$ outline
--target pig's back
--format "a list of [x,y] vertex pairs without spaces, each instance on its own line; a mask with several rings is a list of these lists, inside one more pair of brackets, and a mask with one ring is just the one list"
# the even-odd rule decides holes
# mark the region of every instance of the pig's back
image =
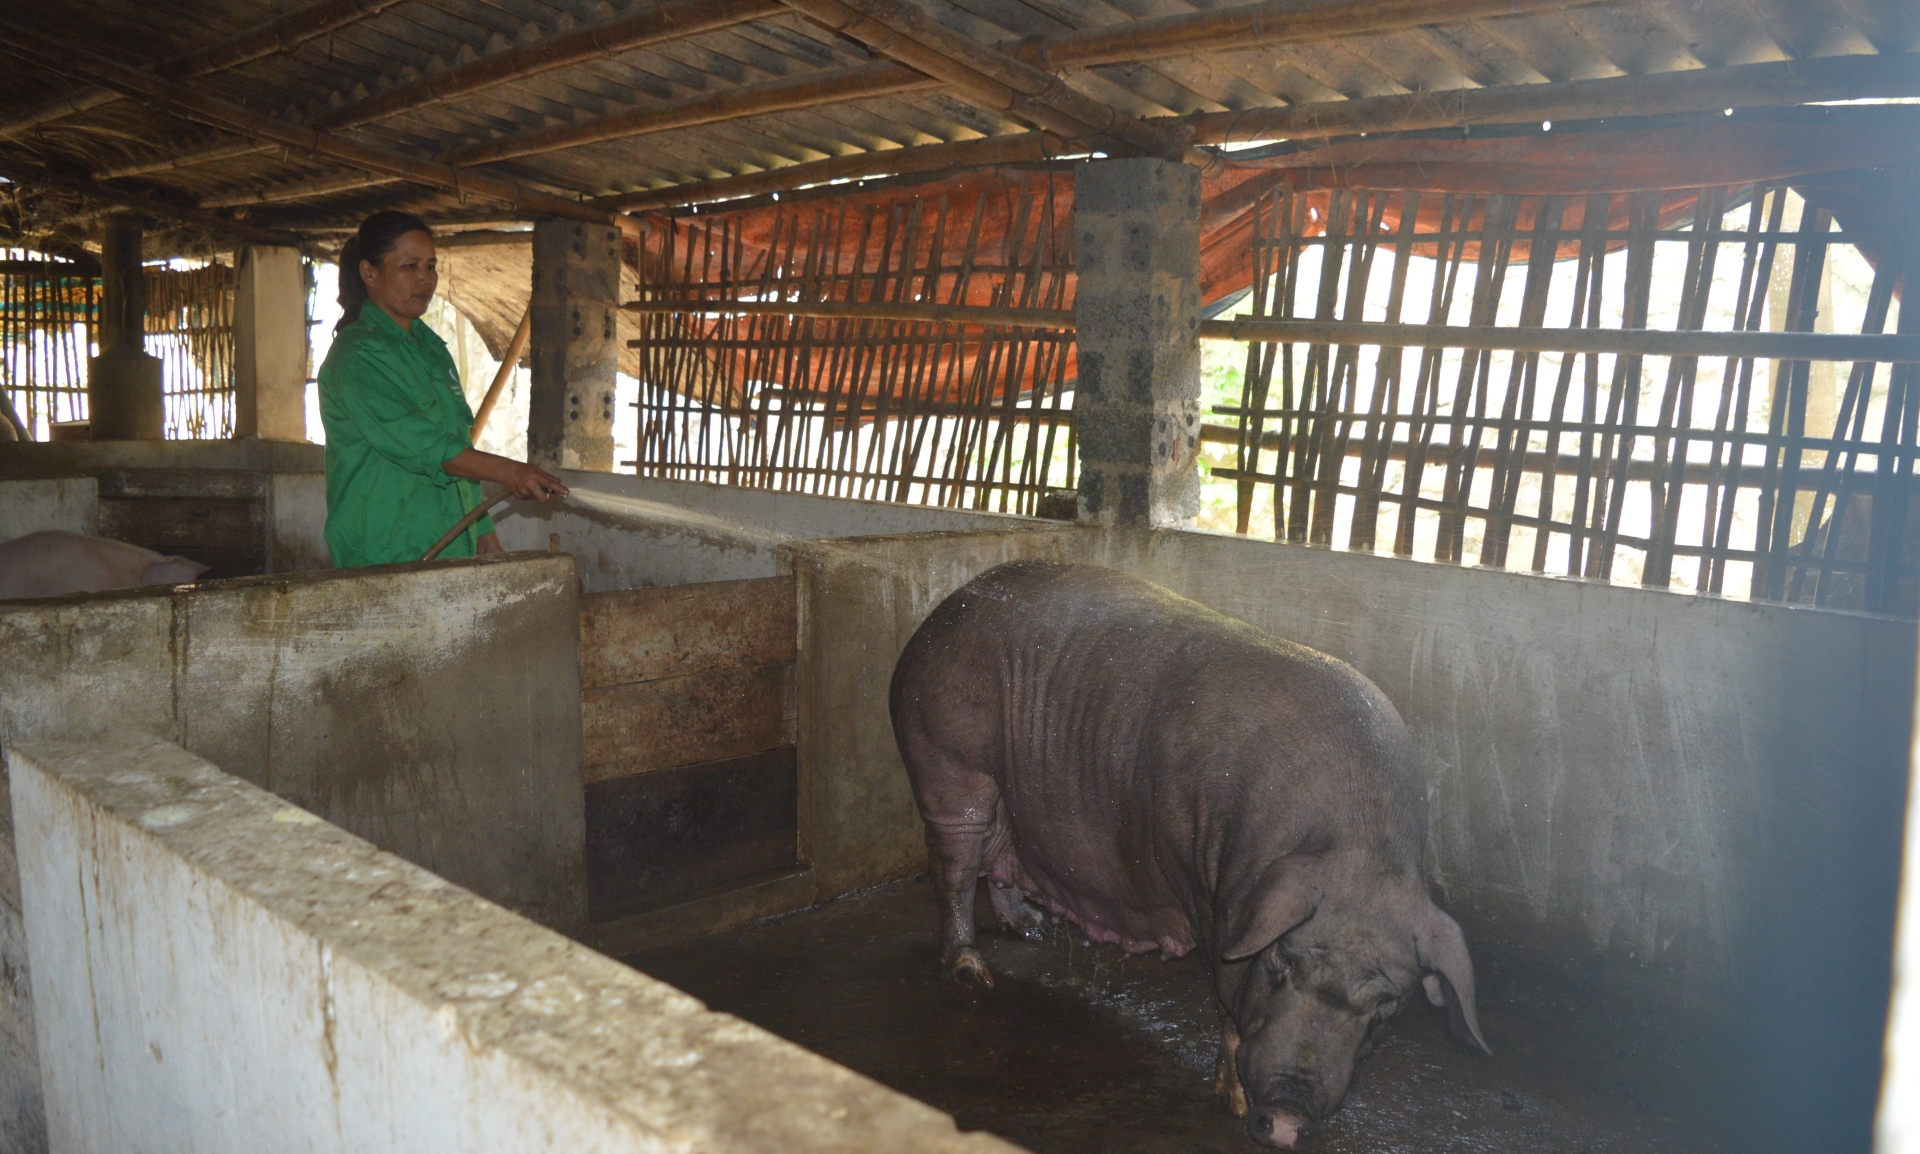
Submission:
[[[1157,587],[1106,569],[1016,562],[983,574],[936,609],[904,652],[894,680],[895,723],[924,814],[951,793],[921,779],[977,770],[993,778],[1012,829],[1013,859],[988,864],[1001,880],[1019,885],[1086,927],[1094,939],[1181,954],[1193,944],[1192,918],[1210,904],[1221,855],[1237,839],[1298,841],[1316,833],[1302,824],[1303,806],[1274,805],[1276,778],[1289,796],[1312,791],[1314,782],[1288,783],[1288,763],[1352,758],[1328,747],[1370,741],[1364,721],[1382,703],[1365,700],[1369,685],[1333,659],[1268,636]],[[1363,721],[1319,724],[1331,711]],[[939,754],[916,757],[909,747],[915,739]]]

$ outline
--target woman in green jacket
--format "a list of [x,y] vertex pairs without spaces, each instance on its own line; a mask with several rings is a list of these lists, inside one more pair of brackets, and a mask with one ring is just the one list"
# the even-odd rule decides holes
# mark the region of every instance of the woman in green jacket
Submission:
[[[341,251],[339,281],[343,315],[318,377],[321,414],[326,434],[327,517],[324,535],[337,567],[415,561],[483,497],[478,481],[495,481],[519,497],[542,499],[569,491],[558,478],[530,465],[473,449],[470,436],[473,416],[445,343],[420,319],[438,287],[433,235],[419,218],[387,210],[368,217]],[[483,517],[445,549],[441,556],[460,557],[503,551],[489,517]]]

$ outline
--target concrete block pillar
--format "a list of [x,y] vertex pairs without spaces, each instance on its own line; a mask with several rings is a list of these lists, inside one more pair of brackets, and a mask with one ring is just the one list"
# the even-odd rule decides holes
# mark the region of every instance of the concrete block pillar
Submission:
[[538,222],[534,227],[530,340],[531,381],[528,432],[529,462],[541,466],[611,472],[613,464],[612,428],[618,344],[616,318],[618,303],[620,238],[616,227],[566,220]]
[[292,441],[305,441],[305,398],[308,352],[305,273],[298,249],[278,246],[248,246],[239,251],[234,315],[236,406],[235,436]]
[[1200,423],[1199,169],[1157,159],[1111,159],[1091,162],[1077,170],[1074,209],[1078,378],[1074,402],[1080,469],[1079,493],[1081,518],[1111,524],[1182,525],[1199,511],[1198,438]]
[[98,332],[100,354],[89,359],[89,436],[94,440],[162,439],[164,430],[162,361],[144,352],[145,286],[143,269],[143,232],[139,220],[126,217],[110,218],[102,240],[102,286]]

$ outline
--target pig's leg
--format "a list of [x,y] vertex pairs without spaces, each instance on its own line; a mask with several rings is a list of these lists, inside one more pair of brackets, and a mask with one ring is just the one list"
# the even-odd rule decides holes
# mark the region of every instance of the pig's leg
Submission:
[[[991,988],[993,977],[977,948],[974,915],[975,898],[992,820],[972,818],[944,821],[928,817],[926,821],[931,874],[940,901],[942,961],[951,976],[960,982]],[[974,812],[992,815],[994,806],[990,803]]]
[[1018,888],[990,883],[989,894],[998,920],[1010,932],[1029,941],[1040,942],[1045,936],[1045,915],[1026,901],[1025,897]]
[[1247,1096],[1238,1074],[1236,1056],[1241,1040],[1231,1016],[1222,1013],[1223,1027],[1216,1081],[1216,1092],[1225,1107],[1236,1117],[1245,1117],[1249,1110]]

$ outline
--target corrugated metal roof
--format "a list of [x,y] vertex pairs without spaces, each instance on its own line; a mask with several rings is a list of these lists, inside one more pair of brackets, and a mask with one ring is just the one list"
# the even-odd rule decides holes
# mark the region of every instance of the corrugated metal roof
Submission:
[[[1815,56],[1909,52],[1920,46],[1920,6],[1909,0],[1645,0],[1411,28],[1390,32],[1092,68],[1068,74],[1076,89],[1138,118],[1226,111],[1394,94],[1643,74]],[[478,142],[877,62],[870,50],[788,11],[776,15],[522,78],[338,132],[356,142],[424,160]],[[563,196],[594,196],[727,176],[832,156],[1022,131],[1017,122],[938,90],[901,93],[612,140],[502,161],[487,170]],[[662,6],[652,0],[620,5],[573,0],[406,0],[295,47],[194,81],[196,87],[295,125],[364,96],[524,45]],[[141,68],[283,16],[306,4],[244,0],[45,0],[8,18]],[[0,139],[0,171],[85,173],[151,161],[234,138],[142,101],[122,100]],[[943,25],[989,44],[1235,5],[1155,0],[911,0]],[[188,204],[243,199],[269,189],[349,175],[352,169],[276,150],[121,178],[110,185]],[[405,206],[445,219],[525,217],[509,205],[394,183],[245,208],[253,224],[299,228],[339,227],[374,207]],[[0,121],[84,84],[32,63],[11,60],[0,72]]]

